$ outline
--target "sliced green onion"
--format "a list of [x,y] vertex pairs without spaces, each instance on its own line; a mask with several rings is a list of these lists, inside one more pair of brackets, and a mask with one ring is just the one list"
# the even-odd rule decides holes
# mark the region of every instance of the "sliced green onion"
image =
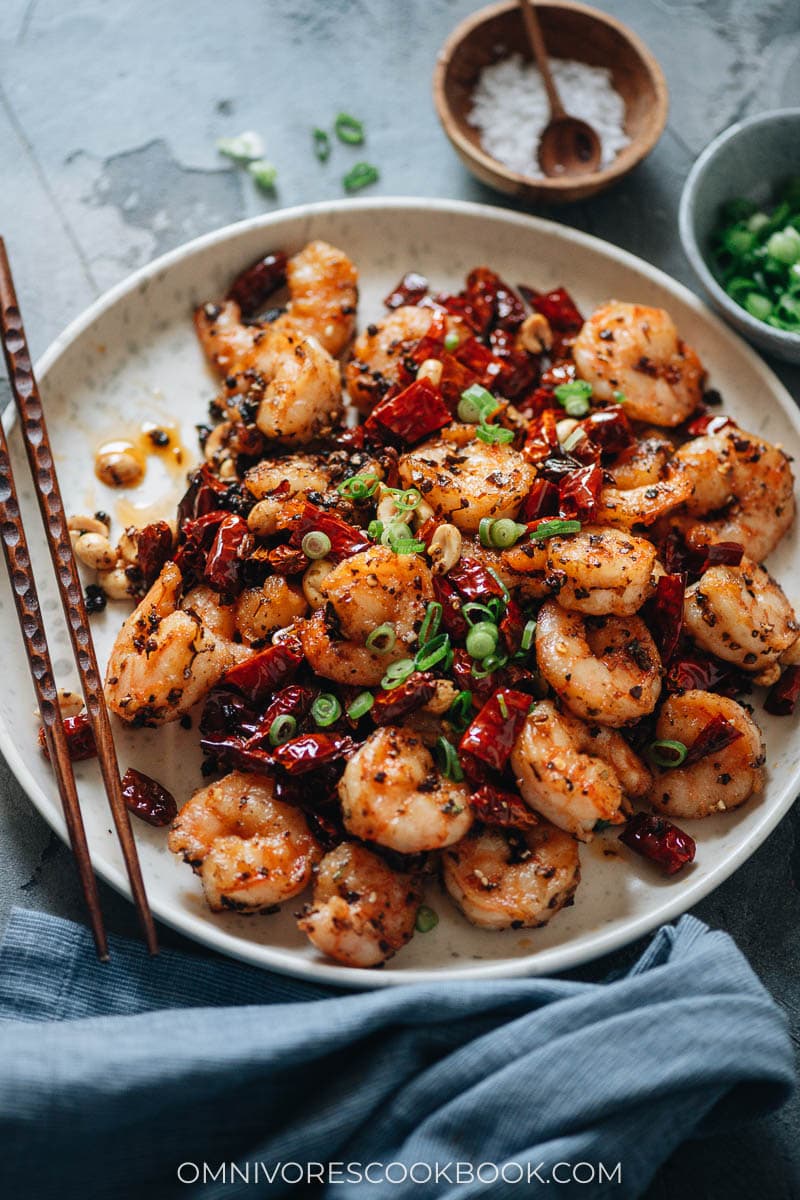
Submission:
[[352,720],[356,721],[370,711],[374,703],[374,697],[372,693],[368,691],[363,691],[351,702],[346,711],[348,717]]
[[334,126],[336,134],[340,141],[353,145],[358,145],[364,143],[364,128],[362,123],[351,115],[344,113],[339,113],[335,120]]
[[389,666],[381,681],[381,687],[387,690],[393,690],[402,684],[415,671],[415,665],[413,660],[409,658],[404,658],[393,663]]
[[406,512],[415,510],[422,501],[422,495],[418,488],[412,487],[406,490],[390,488],[386,488],[386,494],[391,496],[395,509],[401,512]]
[[301,548],[306,557],[312,560],[322,559],[330,552],[332,543],[328,535],[321,531],[313,530],[306,534],[303,538],[301,544]]
[[491,567],[486,566],[486,569],[501,589],[503,598],[506,604],[510,601],[510,594],[504,583],[502,581],[496,571]]
[[452,654],[449,635],[445,633],[437,635],[424,644],[417,653],[414,660],[416,669],[425,672],[445,660],[452,662]]
[[427,606],[426,613],[421,626],[418,639],[420,646],[424,646],[428,641],[435,637],[438,631],[442,616],[443,610],[442,604],[436,601],[430,601]]
[[236,136],[218,139],[216,143],[216,149],[222,155],[229,158],[238,163],[246,163],[261,159],[264,153],[264,143],[259,134],[253,131],[245,131]]
[[450,741],[443,737],[438,737],[436,744],[437,757],[443,774],[449,779],[455,782],[461,782],[464,778],[464,773],[458,758],[456,749]]
[[390,623],[386,622],[372,630],[366,639],[365,645],[370,650],[378,655],[382,655],[392,651],[396,643],[396,631],[394,626]]
[[792,225],[771,234],[766,244],[767,253],[783,265],[791,265],[800,260],[800,234]]
[[554,395],[569,416],[578,417],[586,415],[589,411],[590,406],[589,402],[592,395],[592,385],[584,380],[574,380],[558,385],[554,390]]
[[477,423],[482,421],[499,407],[497,399],[487,389],[478,384],[473,384],[461,393],[457,414],[460,420],[470,423]]
[[497,695],[498,707],[503,718],[508,720],[509,714],[505,697],[501,694]]
[[458,348],[460,341],[460,335],[455,331],[449,331],[444,338],[444,349],[451,352]]
[[407,540],[410,536],[410,531],[408,526],[405,522],[398,520],[394,520],[385,525],[380,536],[381,543],[388,546],[393,547],[394,542],[401,540]]
[[411,538],[407,538],[394,541],[391,546],[392,550],[398,555],[415,554],[423,553],[426,549],[426,544],[422,541]]
[[268,734],[268,738],[270,745],[274,747],[283,744],[294,736],[297,728],[297,723],[295,718],[289,714],[282,714],[275,717],[270,726]]
[[463,690],[456,696],[447,712],[447,716],[450,722],[458,729],[465,729],[470,722],[472,714],[473,704],[473,700],[472,693],[467,690]]
[[581,522],[576,520],[569,520],[556,519],[544,522],[537,527],[530,535],[531,539],[536,540],[543,540],[552,537],[565,535],[580,532],[581,528]]
[[366,499],[372,496],[376,490],[380,481],[377,475],[369,473],[355,475],[343,480],[336,488],[338,494],[348,499],[358,501]]
[[481,660],[474,662],[470,673],[476,678],[483,678],[493,673],[506,665],[508,661],[507,655],[503,654],[491,653]]
[[321,693],[311,706],[311,716],[318,726],[324,728],[333,724],[342,715],[342,705],[336,696],[330,693]]
[[527,621],[522,634],[520,646],[523,651],[528,652],[533,644],[537,623],[532,619]]
[[627,402],[625,394],[621,391],[613,391],[613,398],[618,404],[623,405]]
[[378,169],[370,163],[361,162],[356,164],[343,178],[342,182],[346,191],[351,192],[359,190],[378,181],[380,177]]
[[374,540],[380,540],[384,531],[384,524],[379,520],[375,519],[370,522],[367,528],[367,533],[370,538]]
[[527,526],[506,518],[497,519],[483,518],[479,524],[479,539],[484,547],[503,549],[513,546],[527,531]]
[[664,768],[674,768],[680,766],[687,757],[688,750],[685,744],[681,741],[665,739],[660,739],[652,742],[648,748],[647,753],[649,759],[654,765]]
[[495,651],[499,638],[499,631],[497,626],[487,621],[483,621],[472,626],[467,635],[466,642],[466,650],[473,659],[481,660]]
[[265,159],[259,159],[256,161],[250,162],[247,167],[248,172],[251,176],[259,188],[266,191],[273,191],[277,180],[277,168]]
[[421,933],[427,933],[433,930],[439,924],[439,917],[435,910],[426,905],[421,905],[417,912],[415,923],[415,930]]
[[470,601],[462,606],[462,614],[469,624],[473,625],[480,621],[488,620],[492,623],[496,623],[496,614],[488,606],[476,601]]
[[773,307],[771,302],[767,297],[755,292],[749,292],[744,301],[744,308],[753,316],[759,320],[765,321],[772,315]]
[[502,426],[483,423],[477,427],[475,436],[480,440],[487,444],[507,444],[513,441],[515,435],[513,431]]
[[315,155],[320,162],[326,162],[330,156],[331,150],[331,145],[330,138],[327,132],[319,127],[312,130],[313,146]]
[[565,452],[569,452],[577,446],[586,436],[585,430],[579,426],[569,433],[562,443],[562,448]]

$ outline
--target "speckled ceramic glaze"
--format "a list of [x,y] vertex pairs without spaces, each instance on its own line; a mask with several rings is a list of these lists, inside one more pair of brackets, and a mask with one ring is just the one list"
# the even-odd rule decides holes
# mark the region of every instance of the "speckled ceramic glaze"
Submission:
[[[360,324],[382,315],[381,299],[408,268],[423,270],[437,288],[456,287],[474,264],[488,263],[505,277],[543,289],[565,283],[585,311],[609,297],[666,306],[709,368],[710,379],[739,423],[800,456],[800,422],[792,400],[775,376],[688,291],[639,259],[560,225],[465,203],[419,200],[377,200],[298,208],[223,229],[154,262],[100,300],[56,341],[38,366],[65,500],[70,511],[108,509],[118,534],[136,505],[146,520],[161,514],[182,491],[180,476],[152,470],[138,492],[120,496],[101,487],[91,472],[96,443],[145,418],[180,421],[188,448],[196,445],[195,430],[215,389],[192,334],[192,306],[219,296],[235,273],[271,248],[299,249],[310,237],[323,237],[344,248],[361,272]],[[698,844],[696,863],[671,881],[619,848],[612,832],[581,848],[583,878],[574,905],[542,929],[492,933],[473,929],[433,882],[427,899],[442,918],[434,932],[419,936],[381,971],[350,971],[322,959],[296,929],[292,916],[299,899],[274,916],[213,915],[206,907],[199,883],[166,849],[165,833],[134,822],[148,891],[155,915],[196,940],[254,964],[335,983],[374,986],[453,976],[494,977],[565,969],[611,950],[687,909],[734,871],[758,846],[794,801],[800,776],[800,734],[796,722],[766,717],[755,704],[768,746],[769,779],[765,795],[735,813],[688,825]],[[32,693],[5,573],[0,581],[0,614],[4,638],[3,686],[0,692],[0,747],[37,808],[62,837],[64,826],[50,770],[37,749]],[[176,727],[131,732],[116,726],[121,767],[136,766],[164,781],[181,803],[201,781],[197,734]],[[60,684],[76,682],[58,604],[16,433],[12,450]],[[120,891],[128,891],[95,762],[77,765],[92,858],[99,872]],[[796,530],[782,544],[770,564],[796,603],[800,598]],[[128,606],[113,603],[92,622],[102,664]]]

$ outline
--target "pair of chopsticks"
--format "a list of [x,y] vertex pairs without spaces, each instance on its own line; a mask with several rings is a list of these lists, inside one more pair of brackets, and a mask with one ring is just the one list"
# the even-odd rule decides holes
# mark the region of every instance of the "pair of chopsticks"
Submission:
[[[0,336],[23,438],[91,726],[97,748],[104,785],[147,947],[152,955],[158,952],[156,931],[147,900],[129,815],[123,798],[118,763],[80,581],[74,557],[38,387],[36,383],[4,242],[0,237]],[[48,648],[25,532],[23,527],[5,433],[0,422],[0,536],[41,717],[47,749],[55,776],[99,959],[106,961],[109,955],[96,878],[93,871]]]

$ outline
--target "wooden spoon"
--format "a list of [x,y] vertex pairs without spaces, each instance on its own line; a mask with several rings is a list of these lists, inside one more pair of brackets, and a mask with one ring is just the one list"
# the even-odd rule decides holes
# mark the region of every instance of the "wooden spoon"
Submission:
[[532,53],[543,78],[550,107],[550,119],[541,136],[538,149],[538,163],[546,176],[574,176],[592,173],[598,169],[601,156],[601,142],[595,130],[587,123],[566,113],[554,81],[540,23],[533,0],[519,0]]

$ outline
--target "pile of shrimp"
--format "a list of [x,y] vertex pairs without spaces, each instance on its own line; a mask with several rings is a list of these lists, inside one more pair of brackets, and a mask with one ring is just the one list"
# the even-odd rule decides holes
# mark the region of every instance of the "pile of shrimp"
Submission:
[[259,264],[239,277],[228,298],[198,308],[195,329],[218,383],[200,466],[179,509],[176,541],[162,563],[138,563],[140,602],[122,626],[108,664],[105,693],[111,710],[128,725],[158,725],[185,717],[196,707],[210,781],[185,801],[169,833],[169,848],[194,868],[211,909],[255,914],[294,900],[299,928],[321,954],[354,967],[378,967],[438,918],[422,897],[435,886],[477,927],[495,930],[541,926],[573,902],[580,879],[580,843],[612,837],[648,855],[633,827],[656,847],[694,841],[672,825],[731,811],[759,796],[764,786],[764,742],[748,697],[754,686],[781,686],[800,661],[800,626],[787,596],[762,563],[789,530],[795,515],[793,474],[783,450],[719,414],[699,358],[664,310],[620,301],[605,302],[584,321],[565,291],[519,295],[484,267],[474,271],[460,295],[436,295],[407,277],[387,301],[390,310],[356,334],[357,270],[344,252],[317,240],[287,261],[284,297],[259,293]]

